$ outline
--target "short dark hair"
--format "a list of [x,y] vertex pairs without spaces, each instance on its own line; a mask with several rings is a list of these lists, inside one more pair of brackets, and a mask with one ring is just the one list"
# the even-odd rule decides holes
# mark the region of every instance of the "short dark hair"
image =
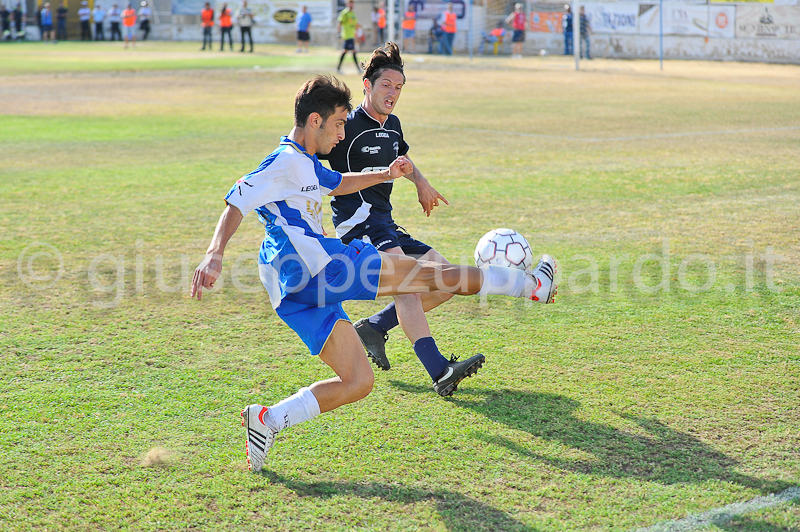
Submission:
[[405,77],[403,69],[403,62],[398,45],[393,42],[387,42],[384,46],[375,49],[371,55],[366,61],[362,61],[363,75],[363,79],[368,79],[373,86],[384,70],[388,69],[397,71],[401,73],[405,83]]
[[304,83],[296,94],[295,103],[295,125],[301,127],[305,125],[310,115],[316,112],[325,120],[335,113],[338,107],[346,109],[348,113],[352,110],[350,89],[343,82],[332,76],[318,75]]

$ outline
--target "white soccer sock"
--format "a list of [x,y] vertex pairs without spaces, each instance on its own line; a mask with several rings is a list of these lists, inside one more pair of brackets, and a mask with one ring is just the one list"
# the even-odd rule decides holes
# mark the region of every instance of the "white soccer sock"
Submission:
[[505,295],[515,297],[522,297],[524,290],[527,275],[525,271],[519,269],[492,265],[487,265],[479,267],[483,273],[483,281],[478,295]]
[[298,392],[274,405],[269,407],[269,413],[276,425],[278,431],[285,429],[311,419],[320,414],[320,408],[317,400],[310,388],[306,387],[299,390]]

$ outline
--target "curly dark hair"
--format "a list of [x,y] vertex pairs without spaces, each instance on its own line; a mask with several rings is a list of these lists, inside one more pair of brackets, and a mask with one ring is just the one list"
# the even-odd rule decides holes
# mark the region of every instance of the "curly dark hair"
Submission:
[[343,82],[332,76],[318,75],[304,83],[296,94],[295,103],[295,126],[303,127],[312,113],[318,113],[324,121],[336,112],[337,108],[345,108],[349,114],[352,109],[350,89]]
[[398,45],[393,42],[387,42],[384,46],[375,49],[369,58],[361,63],[362,68],[364,71],[362,78],[370,80],[370,84],[374,84],[384,70],[391,69],[401,73],[405,83],[405,77],[403,69],[403,62]]

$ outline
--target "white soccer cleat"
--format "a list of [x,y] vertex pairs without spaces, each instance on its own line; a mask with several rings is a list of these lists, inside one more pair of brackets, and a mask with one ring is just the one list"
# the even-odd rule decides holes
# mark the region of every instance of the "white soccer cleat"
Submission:
[[257,472],[262,469],[266,456],[274,442],[275,437],[278,432],[270,415],[267,407],[256,404],[245,407],[241,412],[242,420],[242,424],[246,429],[247,433],[246,448],[246,453],[248,466],[251,471]]
[[553,303],[557,292],[557,286],[554,281],[554,276],[557,271],[556,262],[551,256],[544,254],[535,268],[527,276],[525,290],[525,294],[529,294],[528,298],[534,301],[545,303]]

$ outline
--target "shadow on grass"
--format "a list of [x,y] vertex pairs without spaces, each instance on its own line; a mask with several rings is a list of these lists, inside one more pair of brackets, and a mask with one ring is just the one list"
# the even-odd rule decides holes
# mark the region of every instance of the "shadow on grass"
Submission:
[[726,532],[792,532],[798,530],[796,527],[785,527],[778,525],[768,523],[761,520],[754,520],[749,518],[743,517],[730,522],[720,523],[714,523],[715,526]]
[[[576,400],[556,394],[523,392],[505,389],[486,391],[474,391],[467,388],[459,391],[450,401],[459,406],[470,409],[510,428],[527,432],[536,437],[557,442],[593,456],[591,460],[571,459],[539,454],[516,442],[500,436],[485,435],[480,437],[486,442],[504,447],[522,456],[548,464],[561,469],[598,476],[621,478],[636,478],[664,484],[697,483],[713,480],[725,481],[760,490],[763,494],[776,493],[793,485],[789,483],[765,480],[737,473],[732,469],[739,463],[689,434],[674,430],[656,419],[618,413],[622,418],[635,423],[645,431],[646,435],[634,434],[603,424],[579,419],[572,414],[581,404]],[[391,381],[394,386],[405,391],[429,394],[429,388]],[[482,401],[462,400],[458,397],[482,397]]]
[[301,497],[328,498],[342,495],[367,499],[378,499],[401,504],[411,504],[428,501],[433,501],[439,514],[448,530],[457,531],[505,531],[536,532],[536,530],[514,519],[502,511],[493,507],[452,491],[442,490],[428,490],[412,488],[398,484],[342,482],[327,481],[319,482],[304,482],[284,477],[274,472],[265,470],[260,474],[271,482],[281,484]]

